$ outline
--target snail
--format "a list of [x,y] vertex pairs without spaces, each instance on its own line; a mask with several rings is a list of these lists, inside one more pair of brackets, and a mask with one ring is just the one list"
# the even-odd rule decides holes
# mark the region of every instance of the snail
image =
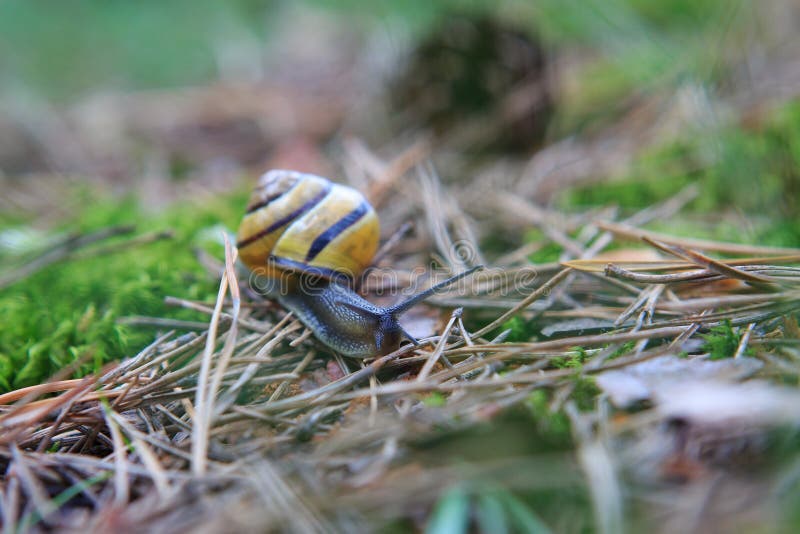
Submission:
[[362,358],[384,355],[397,349],[404,337],[417,346],[418,341],[399,324],[398,317],[415,305],[480,268],[475,267],[452,277],[395,305],[385,308],[372,304],[351,289],[352,283],[371,263],[379,243],[379,221],[374,210],[361,193],[352,188],[331,182],[323,177],[286,170],[271,170],[261,177],[252,193],[237,234],[237,245],[242,262],[258,276],[258,280],[269,282],[263,291],[293,313],[326,346],[346,356]]

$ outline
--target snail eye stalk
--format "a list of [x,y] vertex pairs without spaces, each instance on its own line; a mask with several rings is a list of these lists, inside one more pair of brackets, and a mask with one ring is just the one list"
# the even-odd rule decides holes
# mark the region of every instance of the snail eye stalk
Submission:
[[388,312],[394,315],[398,315],[403,313],[420,302],[425,300],[433,295],[438,291],[455,283],[479,270],[483,269],[483,265],[479,265],[453,276],[444,281],[437,284],[428,289],[410,297],[406,300],[387,309]]

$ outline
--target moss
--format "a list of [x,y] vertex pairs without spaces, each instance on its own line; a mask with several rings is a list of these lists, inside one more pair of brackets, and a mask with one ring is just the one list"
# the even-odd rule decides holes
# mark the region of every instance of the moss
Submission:
[[635,341],[629,341],[619,346],[608,358],[608,360],[612,360],[628,354],[635,349],[637,342]]
[[675,228],[675,221],[663,221],[661,226],[672,233],[682,233],[689,236],[753,242],[775,246],[800,246],[800,227],[796,222],[800,214],[800,205],[794,201],[800,194],[800,102],[791,102],[765,114],[755,126],[734,125],[718,131],[684,135],[676,141],[652,149],[637,157],[629,173],[599,187],[589,185],[568,190],[558,199],[563,208],[616,204],[630,212],[663,200],[691,183],[699,186],[700,194],[688,207],[697,217],[704,217],[709,213],[734,211],[748,215],[748,228],[743,233],[741,220],[718,223],[709,228],[697,220],[687,223],[685,228]]
[[[208,229],[224,220],[233,228],[242,204],[239,194],[201,206],[186,204],[172,206],[167,213],[155,216],[143,212],[132,199],[119,199],[87,196],[84,204],[91,207],[60,229],[64,232],[88,232],[113,225],[137,224],[137,234],[169,230],[174,235],[171,239],[123,249],[116,252],[71,259],[52,265],[0,291],[0,320],[4,326],[0,331],[0,390],[22,387],[40,382],[76,360],[83,361],[78,375],[96,371],[106,362],[134,354],[153,339],[153,329],[128,327],[117,322],[121,316],[140,315],[199,320],[207,319],[196,312],[164,306],[164,297],[170,295],[182,298],[211,301],[215,298],[217,281],[205,273],[193,254],[193,248],[202,247],[221,257],[221,244],[208,242]],[[76,194],[90,195],[84,191]]]
[[569,420],[566,415],[560,412],[553,413],[550,409],[550,396],[546,390],[539,389],[532,392],[525,401],[525,405],[535,422],[538,431],[543,435],[550,436],[554,438],[557,442],[570,443],[572,439]]
[[541,242],[547,243],[527,258],[534,263],[545,263],[557,261],[559,256],[562,252],[562,248],[558,245],[554,243],[538,228],[531,228],[524,233],[523,239],[526,243]]
[[597,397],[601,392],[593,377],[577,375],[574,378],[574,388],[571,397],[576,403],[579,409],[586,411],[591,410],[595,408],[595,402]]
[[531,340],[536,335],[537,331],[532,322],[526,321],[520,317],[513,317],[503,323],[499,330],[499,332],[510,330],[510,334],[506,337],[506,341],[511,342],[523,342]]
[[[573,356],[569,357],[561,368],[572,369],[574,370],[567,379],[572,383],[572,390],[570,397],[581,410],[590,410],[594,408],[595,399],[601,391],[597,386],[593,377],[587,376],[582,372],[582,365],[588,358],[584,350]],[[563,428],[569,428],[569,421],[564,414],[551,414],[549,406],[549,398],[542,390],[536,390],[528,399],[526,404],[536,416],[541,417],[546,413],[555,418],[564,418],[557,423],[559,430]]]
[[663,179],[644,177],[640,179],[623,179],[606,183],[603,187],[588,187],[571,189],[562,196],[562,203],[567,206],[616,205],[631,210],[642,209],[660,200],[675,194],[691,182],[690,178],[686,176],[670,176],[662,173]]
[[583,364],[591,357],[584,348],[579,347],[574,348],[572,353],[566,356],[556,357],[551,360],[552,365],[557,368],[562,369],[569,368],[578,370],[582,369]]
[[704,340],[704,350],[709,352],[709,359],[714,360],[729,358],[735,354],[740,342],[740,337],[737,331],[733,327],[730,320],[726,320],[721,324],[711,328],[710,333],[701,336]]
[[422,399],[423,404],[428,407],[441,407],[445,405],[448,399],[442,394],[438,392],[433,392],[424,396]]

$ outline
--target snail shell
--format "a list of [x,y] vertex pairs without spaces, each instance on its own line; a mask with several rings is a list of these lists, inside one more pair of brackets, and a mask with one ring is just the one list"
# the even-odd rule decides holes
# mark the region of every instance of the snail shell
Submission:
[[237,244],[242,261],[252,270],[263,276],[278,278],[286,271],[317,275],[329,279],[355,280],[371,262],[378,245],[380,232],[379,222],[374,210],[361,193],[352,188],[331,182],[318,176],[285,170],[274,170],[263,174],[251,195],[246,212],[237,235]]

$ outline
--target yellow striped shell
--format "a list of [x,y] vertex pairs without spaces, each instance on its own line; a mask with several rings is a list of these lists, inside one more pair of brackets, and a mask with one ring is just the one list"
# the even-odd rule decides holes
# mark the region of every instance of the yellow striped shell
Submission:
[[370,264],[377,248],[379,239],[379,222],[374,210],[361,193],[349,187],[333,183],[323,177],[286,170],[272,170],[262,176],[250,197],[246,213],[240,225],[237,236],[237,244],[241,260],[255,273],[274,278],[279,277],[282,271],[292,271],[320,275],[326,278],[355,278]]

